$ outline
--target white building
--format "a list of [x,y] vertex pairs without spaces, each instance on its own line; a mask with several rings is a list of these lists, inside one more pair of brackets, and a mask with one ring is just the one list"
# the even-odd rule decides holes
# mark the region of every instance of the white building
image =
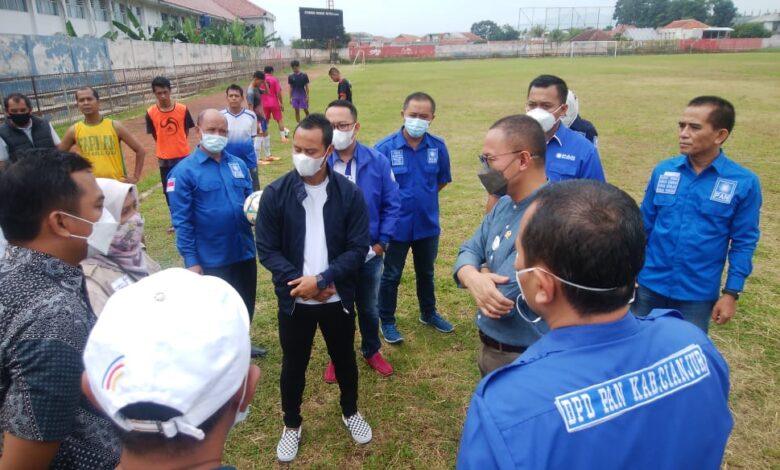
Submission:
[[275,19],[274,15],[247,0],[0,0],[0,34],[18,34],[43,35],[66,34],[66,22],[70,21],[78,36],[88,36],[99,37],[107,32],[116,30],[113,19],[129,26],[127,11],[131,11],[141,23],[144,30],[149,34],[166,22],[182,22],[185,17],[192,17],[198,21],[203,15],[219,21],[231,22],[237,19],[249,24],[263,24],[266,36],[273,33]]
[[703,31],[710,28],[709,26],[702,22],[694,19],[683,19],[679,20],[675,20],[658,30],[662,39],[667,40],[701,39],[703,35]]

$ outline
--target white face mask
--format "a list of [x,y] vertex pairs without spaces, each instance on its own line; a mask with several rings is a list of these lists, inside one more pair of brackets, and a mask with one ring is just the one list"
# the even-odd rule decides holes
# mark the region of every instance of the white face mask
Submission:
[[334,130],[333,137],[332,141],[335,149],[340,151],[345,149],[351,145],[353,141],[354,131],[354,126],[350,131],[346,131]]
[[302,177],[309,177],[314,175],[322,168],[325,158],[325,156],[317,158],[309,157],[302,153],[293,153],[292,156],[293,163],[295,168]]
[[92,230],[89,236],[81,236],[73,234],[69,235],[72,237],[86,240],[88,245],[88,257],[92,257],[98,254],[106,255],[119,225],[109,211],[104,207],[100,218],[97,222],[93,222],[68,213],[60,210],[60,213],[92,225]]
[[555,117],[553,113],[560,109],[561,105],[552,112],[550,112],[540,108],[534,108],[525,114],[538,121],[542,128],[545,133],[549,132],[555,125],[558,121],[558,118]]
[[243,412],[241,409],[242,402],[246,393],[247,386],[248,382],[248,375],[244,378],[241,396],[241,402],[239,402],[239,405],[232,427],[234,427],[244,421],[245,421],[249,414],[250,406],[248,406]]

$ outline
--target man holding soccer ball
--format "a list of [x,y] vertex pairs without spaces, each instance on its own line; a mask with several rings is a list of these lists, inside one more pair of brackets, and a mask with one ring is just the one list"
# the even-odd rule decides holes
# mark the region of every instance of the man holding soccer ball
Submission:
[[[169,197],[173,223],[176,230],[176,243],[186,268],[200,274],[216,276],[228,282],[240,295],[246,305],[251,322],[255,306],[257,275],[254,238],[250,223],[244,215],[244,201],[252,192],[252,180],[245,163],[239,158],[222,150],[227,146],[228,122],[224,115],[215,109],[205,109],[197,118],[196,129],[200,142],[189,159],[183,160],[169,175],[166,190]],[[252,357],[263,357],[267,352],[263,348],[252,346]]]

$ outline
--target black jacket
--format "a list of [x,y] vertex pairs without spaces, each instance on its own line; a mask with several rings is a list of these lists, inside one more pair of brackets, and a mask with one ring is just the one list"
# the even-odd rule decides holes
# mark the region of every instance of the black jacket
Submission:
[[0,136],[5,142],[8,148],[9,160],[14,163],[17,159],[16,155],[18,151],[35,148],[55,148],[55,144],[52,138],[50,123],[46,120],[35,116],[31,116],[32,124],[31,132],[33,141],[31,142],[25,132],[6,121],[0,128]]
[[[256,222],[256,243],[259,262],[271,272],[280,313],[293,314],[295,304],[288,282],[302,276],[306,225],[306,214],[302,202],[307,196],[302,177],[294,170],[274,181],[263,190]],[[357,274],[364,261],[369,245],[368,215],[365,201],[359,188],[343,176],[328,169],[329,182],[326,188],[327,200],[323,209],[325,233],[329,266],[321,275],[329,283],[333,282],[345,308],[353,311]]]

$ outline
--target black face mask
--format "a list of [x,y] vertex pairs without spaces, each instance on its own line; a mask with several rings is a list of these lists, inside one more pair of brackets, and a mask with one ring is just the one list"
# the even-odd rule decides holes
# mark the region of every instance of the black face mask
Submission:
[[491,168],[485,164],[479,171],[477,175],[488,193],[492,195],[502,195],[506,194],[507,186],[508,183],[502,172]]
[[20,114],[8,114],[8,118],[18,127],[23,127],[27,126],[31,119],[31,113],[24,113]]

